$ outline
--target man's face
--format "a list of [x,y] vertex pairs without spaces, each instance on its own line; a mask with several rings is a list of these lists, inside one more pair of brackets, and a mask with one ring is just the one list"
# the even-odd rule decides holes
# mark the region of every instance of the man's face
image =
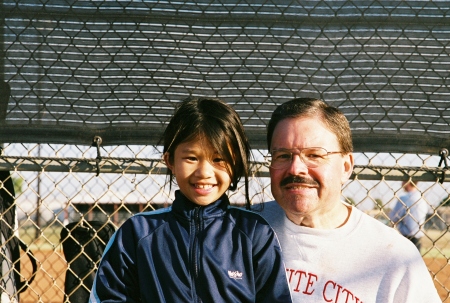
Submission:
[[[347,181],[353,170],[353,154],[329,154],[325,161],[318,167],[313,168],[307,167],[297,154],[293,156],[292,163],[285,168],[281,169],[270,168],[271,184],[272,193],[275,199],[285,211],[288,217],[296,223],[295,217],[312,216],[326,214],[340,203],[342,184]],[[278,123],[273,133],[271,149],[300,149],[311,147],[323,147],[329,152],[341,151],[336,137],[318,118],[302,117],[299,118],[287,118]]]

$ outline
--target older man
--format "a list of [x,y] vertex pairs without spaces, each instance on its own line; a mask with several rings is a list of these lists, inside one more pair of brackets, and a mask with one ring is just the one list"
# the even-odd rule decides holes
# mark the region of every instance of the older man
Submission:
[[292,100],[281,105],[274,111],[268,126],[268,147],[271,155],[270,164],[271,188],[275,201],[264,203],[262,214],[274,228],[277,233],[283,250],[288,278],[294,302],[370,303],[441,302],[428,270],[415,246],[395,230],[388,227],[357,209],[341,201],[341,188],[351,175],[354,163],[352,140],[348,121],[338,109],[329,106],[321,100],[306,98]]

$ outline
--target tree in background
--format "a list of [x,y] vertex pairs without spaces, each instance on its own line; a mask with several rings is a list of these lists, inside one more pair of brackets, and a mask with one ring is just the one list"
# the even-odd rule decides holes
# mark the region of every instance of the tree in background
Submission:
[[445,206],[446,207],[450,206],[450,194],[448,197],[443,199],[440,204],[441,206]]
[[379,198],[377,198],[373,201],[375,202],[374,207],[374,209],[381,209],[379,210],[383,209],[384,205],[383,206],[383,201]]
[[345,202],[346,202],[353,206],[356,206],[354,199],[350,197],[345,197]]
[[23,179],[19,177],[12,177],[13,184],[15,193],[15,197],[19,196],[23,191]]

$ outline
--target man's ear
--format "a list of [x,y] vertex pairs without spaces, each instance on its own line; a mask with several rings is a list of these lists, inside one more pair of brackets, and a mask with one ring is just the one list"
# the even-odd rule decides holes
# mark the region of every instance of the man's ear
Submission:
[[169,152],[165,152],[163,156],[163,159],[167,167],[173,172],[173,165],[170,161],[170,156]]
[[353,153],[350,153],[343,155],[344,162],[343,165],[344,165],[341,178],[341,184],[343,184],[348,181],[351,176],[353,172],[354,162],[354,157]]

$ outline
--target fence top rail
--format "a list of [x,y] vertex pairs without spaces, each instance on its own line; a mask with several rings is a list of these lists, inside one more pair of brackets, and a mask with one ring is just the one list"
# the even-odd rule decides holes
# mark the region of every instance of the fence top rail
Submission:
[[[68,158],[46,157],[1,156],[0,157],[0,171],[70,172],[71,173],[89,173],[142,174],[148,174],[163,175],[167,174],[167,168],[160,158],[128,158],[112,157],[90,158]],[[444,167],[440,167],[392,166],[355,165],[351,179],[366,180],[385,180],[396,181],[407,180],[411,178],[417,181],[441,182],[450,181],[450,170]],[[265,178],[270,176],[267,162],[252,161],[251,164],[251,172],[252,176]]]

